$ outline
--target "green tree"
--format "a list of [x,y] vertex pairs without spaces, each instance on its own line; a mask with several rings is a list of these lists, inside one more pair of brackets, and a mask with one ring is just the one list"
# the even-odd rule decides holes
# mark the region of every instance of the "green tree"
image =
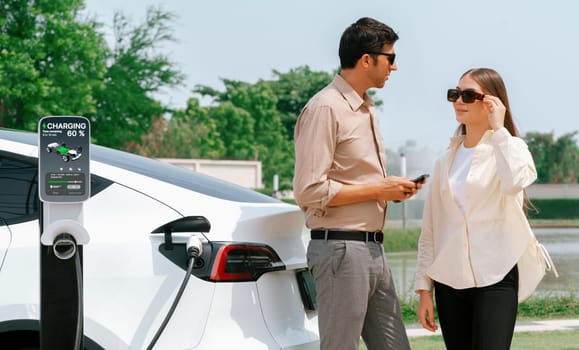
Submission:
[[172,152],[174,149],[169,146],[166,141],[169,138],[167,134],[168,124],[167,120],[162,117],[155,117],[152,122],[147,133],[140,136],[140,142],[129,141],[125,146],[125,150],[134,153],[149,157],[162,157],[171,158],[176,156]]
[[187,108],[175,112],[169,121],[163,117],[158,117],[154,119],[147,133],[140,136],[140,142],[128,142],[126,149],[131,152],[154,158],[192,158],[221,159],[225,157],[226,153],[225,141],[221,139],[216,122],[216,118],[208,118],[214,108],[200,106],[199,100],[195,98],[190,98],[187,104]]
[[307,66],[301,66],[284,73],[274,70],[274,79],[266,82],[271,88],[277,99],[276,107],[280,114],[281,121],[286,131],[287,136],[291,139],[293,138],[295,124],[302,109],[306,104],[310,98],[332,81],[333,77],[331,73],[320,71],[313,71]]
[[221,156],[228,159],[257,159],[257,150],[255,136],[255,120],[248,111],[240,107],[229,101],[227,101],[209,109],[211,117],[211,121],[215,123],[217,133],[215,136],[219,136],[225,148],[225,153]]
[[277,98],[267,82],[259,81],[254,84],[224,79],[225,91],[221,92],[206,86],[198,86],[194,91],[203,96],[212,97],[214,105],[209,111],[209,117],[214,120],[217,127],[217,136],[223,139],[226,151],[222,159],[242,159],[261,160],[262,166],[263,182],[268,186],[272,183],[274,174],[278,174],[281,179],[281,187],[289,188],[291,183],[293,166],[293,148],[281,120],[281,115],[277,109]]
[[106,67],[106,63],[102,53],[108,51],[102,35],[97,33],[100,24],[91,19],[80,20],[79,12],[84,6],[83,0],[54,0],[50,1],[16,0],[0,0],[0,126],[29,130],[36,130],[38,119],[46,115],[83,115],[96,112],[96,102],[93,96],[94,91],[101,88]]
[[174,15],[151,6],[147,11],[146,20],[140,25],[132,26],[122,13],[116,12],[114,19],[114,30],[115,44],[104,79],[104,87],[95,93],[98,111],[89,115],[93,125],[93,137],[95,142],[114,148],[123,148],[130,143],[139,142],[142,135],[146,133],[155,119],[169,110],[154,98],[153,94],[159,92],[164,88],[180,85],[184,78],[183,74],[175,68],[175,64],[171,61],[167,55],[160,53],[159,48],[166,42],[175,40],[169,24],[174,20]]
[[548,133],[530,132],[526,134],[526,138],[529,149],[533,156],[538,175],[537,183],[579,183],[577,175],[579,172],[579,147],[575,138],[579,131],[575,131],[563,135],[556,139],[553,133]]
[[177,149],[184,149],[178,153],[178,157],[184,157],[212,159],[220,159],[224,157],[226,153],[225,141],[221,137],[216,120],[210,117],[212,107],[207,107],[201,106],[199,100],[191,97],[188,101],[187,108],[183,111],[177,111],[170,120],[168,129],[169,139],[167,140],[169,144],[180,143],[174,147]]

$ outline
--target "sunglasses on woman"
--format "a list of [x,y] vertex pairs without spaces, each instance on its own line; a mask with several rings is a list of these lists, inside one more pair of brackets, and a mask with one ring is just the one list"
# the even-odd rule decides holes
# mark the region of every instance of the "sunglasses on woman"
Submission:
[[471,90],[465,90],[463,91],[457,88],[458,89],[448,89],[447,94],[447,100],[450,102],[456,102],[460,97],[463,103],[468,104],[475,102],[477,100],[483,100],[485,95]]

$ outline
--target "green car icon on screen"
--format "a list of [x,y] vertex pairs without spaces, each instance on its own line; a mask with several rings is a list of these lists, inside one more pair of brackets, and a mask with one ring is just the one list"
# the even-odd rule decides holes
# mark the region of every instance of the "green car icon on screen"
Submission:
[[69,148],[63,142],[62,144],[58,143],[49,143],[46,148],[47,152],[51,153],[54,152],[62,157],[63,161],[66,162],[73,161],[79,159],[82,155],[82,147],[81,146]]

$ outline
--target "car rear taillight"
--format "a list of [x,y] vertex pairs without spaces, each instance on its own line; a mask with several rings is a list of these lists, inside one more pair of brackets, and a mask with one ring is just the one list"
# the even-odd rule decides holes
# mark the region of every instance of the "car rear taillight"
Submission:
[[216,243],[215,247],[217,251],[214,258],[209,280],[217,282],[232,282],[255,281],[262,275],[267,272],[284,270],[285,266],[275,251],[268,245],[249,243]]

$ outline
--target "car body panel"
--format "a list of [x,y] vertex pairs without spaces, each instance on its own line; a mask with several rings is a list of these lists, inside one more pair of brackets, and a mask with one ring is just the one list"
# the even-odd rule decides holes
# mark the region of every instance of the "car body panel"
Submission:
[[[317,312],[308,312],[304,309],[296,279],[287,275],[296,273],[293,271],[281,271],[263,275],[257,282],[257,287],[265,321],[270,332],[282,349],[300,348],[301,349],[319,349],[318,335]],[[299,310],[302,312],[295,312]]]
[[[180,217],[176,212],[151,198],[120,185],[114,184],[86,202],[85,209],[85,226],[89,233],[98,231],[100,235],[91,235],[91,242],[84,248],[85,315],[92,318],[95,322],[115,330],[115,334],[132,348],[140,348],[139,343],[152,337],[158,326],[162,321],[161,316],[166,314],[183,278],[183,271],[155,251],[162,242],[161,237],[152,237],[150,233],[156,227]],[[190,279],[189,284],[197,291],[196,295],[204,302],[197,306],[195,315],[182,314],[182,321],[193,325],[204,326],[214,285],[198,279]],[[113,223],[126,222],[131,223],[131,231],[119,232]],[[144,216],[139,213],[156,213],[152,216]],[[136,254],[140,251],[149,251],[149,254]],[[198,338],[189,341],[193,344],[199,342]],[[98,211],[99,218],[90,214]],[[184,297],[181,302],[185,302],[188,298]],[[198,332],[196,337],[200,337],[202,333]],[[115,242],[114,246],[108,242]]]
[[38,147],[35,145],[31,145],[13,141],[9,140],[1,139],[0,137],[0,150],[17,154],[30,157],[37,157],[38,153]]
[[[274,339],[269,332],[263,318],[257,289],[254,282],[228,283],[219,284],[215,291],[214,301],[208,320],[208,324],[219,325],[218,327],[206,327],[202,341],[199,345],[198,349],[237,349],[241,347],[248,349],[260,350],[265,349],[281,349],[280,345]],[[220,315],[227,313],[229,318],[225,319]],[[238,341],[242,339],[242,344]],[[171,347],[162,347],[169,349]]]
[[[9,249],[6,254],[2,270],[0,272],[0,286],[3,286],[0,295],[0,323],[11,319],[26,320],[37,320],[40,314],[38,302],[40,295],[40,280],[39,276],[40,266],[40,259],[38,247],[31,246],[29,242],[34,240],[39,241],[38,225],[38,221],[31,221],[9,226],[12,233],[12,241]],[[26,267],[27,274],[22,273],[23,267]]]
[[[183,268],[159,253],[165,241],[164,235],[151,233],[158,227],[185,216],[204,216],[211,224],[210,232],[174,234],[174,244],[184,244],[189,236],[197,235],[206,242],[253,242],[270,246],[284,262],[285,270],[265,273],[256,282],[214,282],[191,276],[176,310],[157,344],[156,349],[305,349],[318,348],[316,312],[305,312],[299,293],[295,272],[306,267],[305,250],[308,239],[303,216],[298,207],[214,180],[206,182],[219,188],[194,190],[198,184],[168,183],[171,174],[151,178],[149,167],[159,167],[159,171],[176,172],[177,176],[197,179],[192,172],[152,160],[138,159],[138,166],[134,171],[128,166],[119,166],[119,159],[109,163],[106,157],[120,154],[97,147],[91,151],[91,173],[112,183],[83,203],[83,224],[90,236],[90,242],[83,247],[84,317],[84,334],[105,349],[142,349],[148,345],[170,308],[185,274]],[[5,251],[5,259],[0,272],[0,285],[12,287],[0,290],[0,323],[40,319],[39,236],[38,219],[0,227],[0,254]],[[4,132],[0,129],[0,155],[8,152],[25,157],[31,162],[38,153],[38,147],[31,145],[29,136],[17,135],[24,143],[2,139]],[[126,159],[132,160],[133,156],[121,155]]]
[[0,220],[0,271],[1,271],[5,257],[6,254],[11,242],[11,232],[8,226],[6,225]]

